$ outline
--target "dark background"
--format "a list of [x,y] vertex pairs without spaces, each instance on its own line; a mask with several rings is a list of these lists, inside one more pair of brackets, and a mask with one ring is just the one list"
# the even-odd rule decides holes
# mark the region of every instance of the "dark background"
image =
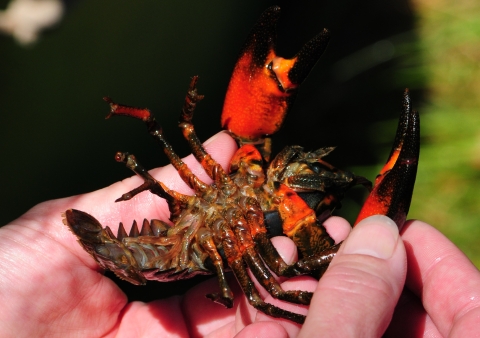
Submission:
[[[204,140],[220,130],[219,118],[228,81],[239,51],[250,29],[263,10],[272,5],[281,5],[282,14],[278,29],[278,55],[292,57],[303,44],[325,27],[331,31],[332,39],[327,50],[303,85],[284,127],[274,138],[276,152],[287,144],[298,144],[310,149],[334,145],[338,148],[327,160],[342,168],[360,168],[358,174],[372,175],[361,171],[361,166],[371,166],[384,161],[392,142],[404,87],[411,87],[415,107],[422,103],[422,74],[417,71],[416,39],[413,14],[408,1],[235,1],[104,1],[73,1],[60,25],[47,33],[33,46],[22,47],[9,37],[0,36],[0,145],[1,165],[0,224],[8,223],[41,201],[83,193],[98,189],[130,176],[130,172],[112,159],[117,150],[130,151],[148,168],[164,165],[166,160],[143,126],[129,119],[104,119],[110,108],[101,98],[108,95],[120,103],[150,108],[164,127],[170,141],[183,157],[189,152],[176,124],[191,75],[199,75],[198,91],[206,96],[198,108],[195,121],[200,138]],[[1,0],[2,9],[8,1]]]

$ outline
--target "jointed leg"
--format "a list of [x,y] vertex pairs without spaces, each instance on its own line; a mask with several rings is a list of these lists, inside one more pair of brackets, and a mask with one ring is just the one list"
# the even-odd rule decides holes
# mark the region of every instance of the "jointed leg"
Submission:
[[313,293],[302,291],[284,291],[271,273],[265,266],[261,257],[256,251],[256,246],[253,240],[249,226],[242,214],[233,208],[226,211],[226,219],[240,245],[240,253],[243,259],[261,285],[275,298],[299,304],[309,304]]
[[[198,232],[196,236],[198,240],[200,245],[206,253],[207,252],[215,267],[219,284],[220,290],[220,294],[216,293],[208,294],[207,297],[215,302],[223,305],[228,308],[231,308],[233,305],[233,299],[234,297],[226,280],[224,270],[223,261],[220,255],[217,250],[216,246],[213,240],[211,232],[205,228],[201,228]],[[218,220],[222,222],[224,221]]]
[[186,184],[202,196],[207,195],[212,193],[212,187],[206,184],[196,177],[187,166],[174,151],[173,148],[164,137],[163,132],[161,127],[155,119],[152,113],[147,109],[138,108],[115,103],[109,98],[104,98],[110,105],[111,111],[107,118],[114,116],[127,116],[141,119],[146,124],[148,131],[154,139],[158,141],[161,145],[170,162],[177,170],[179,174]]
[[233,186],[233,183],[230,178],[219,164],[207,153],[198,137],[197,137],[192,121],[193,116],[196,105],[203,97],[203,95],[198,95],[197,92],[196,83],[199,77],[195,76],[191,80],[182,112],[179,126],[181,129],[185,138],[190,146],[193,154],[205,170],[209,176],[211,178],[216,182],[218,186],[230,185]]
[[253,282],[248,275],[241,252],[239,243],[233,231],[227,225],[221,226],[222,236],[222,245],[230,267],[232,270],[247,298],[250,304],[257,309],[273,317],[281,318],[285,318],[298,323],[303,323],[305,319],[304,316],[279,308],[271,304],[264,302],[257,290]]

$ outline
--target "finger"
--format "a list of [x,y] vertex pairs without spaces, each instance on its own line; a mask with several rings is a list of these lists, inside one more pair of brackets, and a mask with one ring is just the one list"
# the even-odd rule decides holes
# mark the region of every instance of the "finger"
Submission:
[[[228,309],[208,299],[205,295],[218,292],[219,288],[218,282],[216,278],[212,278],[195,286],[187,292],[183,299],[182,308],[189,328],[189,332],[194,332],[198,336],[204,336],[208,334],[221,336],[221,333],[229,332],[233,329],[233,334],[238,333],[251,324],[256,320],[257,312],[249,303],[234,276],[228,276],[228,283],[235,297],[233,308]],[[291,240],[285,237],[276,237],[272,239],[274,245],[282,256],[288,261],[297,254],[295,246]],[[250,273],[257,289],[264,297],[268,294],[255,279]],[[274,318],[266,316],[267,320],[272,321]],[[260,324],[256,330],[261,328]],[[199,307],[203,311],[198,311]]]
[[273,322],[261,322],[259,323],[254,323],[246,327],[238,333],[239,334],[234,337],[239,338],[262,337],[268,338],[266,337],[279,338],[285,338],[290,337],[285,330],[280,324]]
[[[283,327],[289,336],[293,337],[297,335],[301,326],[285,319],[275,319],[265,314],[254,309],[243,296],[237,309],[236,329],[239,330],[251,322],[264,323],[274,320]],[[288,265],[298,260],[298,252],[296,247],[292,240],[286,237],[281,236],[272,238],[272,243],[277,249],[280,255]],[[330,217],[324,224],[327,230],[337,243],[343,240],[351,229],[351,227],[345,219],[338,217]],[[254,278],[255,285],[265,301],[286,310],[301,314],[306,315],[308,307],[275,299],[266,292]],[[284,290],[291,290],[314,291],[318,281],[308,276],[301,276],[286,280],[281,285]],[[279,282],[285,280],[285,278],[278,278]]]
[[325,221],[323,225],[324,225],[329,235],[334,239],[336,244],[337,244],[344,240],[348,235],[352,229],[351,225],[343,218],[336,216],[332,216]]
[[237,308],[244,297],[243,293],[234,277],[228,274],[227,279],[228,283],[234,295],[234,304],[233,308],[225,308],[224,306],[214,302],[205,295],[219,292],[219,286],[217,278],[212,278],[193,287],[184,296],[182,302],[182,308],[189,331],[192,335],[202,337],[207,335],[220,329],[225,330],[226,326],[235,322],[235,317],[237,312]]
[[426,311],[439,331],[444,336],[470,336],[474,333],[479,334],[480,328],[478,324],[480,316],[480,272],[457,247],[442,234],[431,226],[421,221],[409,221],[403,229],[402,234],[406,249],[408,262],[408,269],[406,285],[415,295],[421,299]]
[[394,309],[402,290],[406,272],[406,260],[404,247],[398,232],[398,228],[392,220],[384,216],[372,216],[362,221],[354,228],[341,247],[324,275],[320,280],[312,301],[306,321],[299,336],[307,337],[314,336],[321,332],[327,333],[331,336],[343,337],[348,336],[370,337],[381,336],[385,331],[391,319]]
[[397,337],[401,338],[406,337],[442,337],[431,318],[426,312],[419,298],[416,296],[409,290],[405,288],[394,311],[394,314],[391,322],[387,330],[384,335],[384,337]]
[[[127,232],[134,220],[141,221],[145,218],[150,219],[160,219],[166,221],[170,217],[166,201],[148,192],[142,192],[129,201],[114,203],[120,196],[143,183],[141,178],[134,176],[110,186],[90,193],[51,201],[40,204],[31,210],[25,215],[24,220],[28,219],[35,220],[35,224],[42,223],[41,231],[62,242],[66,239],[70,240],[73,246],[74,239],[70,232],[62,224],[60,214],[66,210],[72,208],[84,211],[92,215],[104,226],[108,225],[115,233],[120,221],[124,223]],[[224,168],[228,168],[229,161],[236,149],[235,141],[224,131],[215,135],[205,142],[205,147],[212,157],[220,163]],[[170,165],[152,170],[151,174],[158,180],[166,184],[169,188],[176,189],[183,193],[191,193],[174,168]],[[191,169],[204,181],[210,182],[209,178],[195,159],[191,155],[184,159]],[[59,225],[63,231],[59,232]]]
[[136,301],[130,303],[126,306],[118,317],[119,322],[116,328],[109,333],[109,336],[114,336],[119,338],[124,337],[185,337],[189,336],[189,332],[183,318],[181,309],[179,296],[175,296],[169,298],[146,303]]

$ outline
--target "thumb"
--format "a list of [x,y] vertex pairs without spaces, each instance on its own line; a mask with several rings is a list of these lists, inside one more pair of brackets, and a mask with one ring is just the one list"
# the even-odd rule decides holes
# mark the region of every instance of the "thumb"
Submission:
[[372,216],[359,223],[352,231],[344,242],[324,275],[320,280],[312,301],[306,321],[299,335],[307,337],[323,335],[331,337],[380,337],[385,331],[389,324],[405,282],[406,270],[406,258],[405,249],[396,224],[389,218],[385,216]]

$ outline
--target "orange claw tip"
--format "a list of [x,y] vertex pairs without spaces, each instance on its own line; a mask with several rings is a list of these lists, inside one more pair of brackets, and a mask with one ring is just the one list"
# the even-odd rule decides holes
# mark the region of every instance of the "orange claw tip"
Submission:
[[328,44],[329,35],[327,30],[323,31],[305,45],[293,59],[285,59],[276,55],[275,49],[276,27],[280,13],[280,7],[274,6],[264,12],[250,33],[236,63],[226,95],[221,121],[222,127],[228,130],[240,141],[254,142],[278,131],[293,100],[296,90],[306,77]]
[[401,228],[405,222],[409,209],[414,188],[419,157],[420,147],[420,121],[418,112],[411,109],[411,102],[408,89],[404,92],[402,107],[402,112],[400,117],[394,142],[390,155],[385,165],[376,179],[374,188],[367,199],[355,223],[355,225],[365,218],[373,215],[380,214],[390,217]]

